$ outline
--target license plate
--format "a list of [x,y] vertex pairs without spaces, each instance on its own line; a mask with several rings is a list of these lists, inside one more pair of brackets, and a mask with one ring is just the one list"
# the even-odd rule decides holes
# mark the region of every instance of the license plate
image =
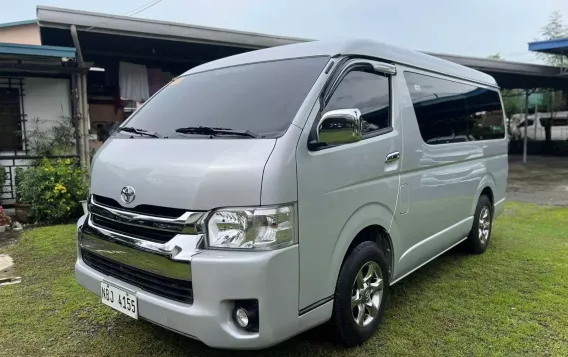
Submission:
[[135,294],[131,292],[125,290],[103,281],[101,284],[101,295],[102,303],[106,305],[135,319],[138,319],[138,312],[137,299]]

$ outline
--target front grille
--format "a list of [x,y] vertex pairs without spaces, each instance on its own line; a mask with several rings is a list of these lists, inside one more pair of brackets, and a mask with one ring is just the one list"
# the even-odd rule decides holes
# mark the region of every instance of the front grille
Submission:
[[176,232],[172,232],[136,226],[122,223],[104,218],[93,214],[91,217],[92,222],[97,226],[111,231],[129,236],[142,239],[159,243],[165,243],[172,239],[177,234]]
[[172,218],[176,218],[184,214],[187,210],[181,209],[149,205],[144,204],[136,206],[132,208],[127,208],[122,206],[114,199],[98,195],[93,195],[94,202],[108,207],[131,212],[156,216]]
[[[113,277],[149,292],[169,299],[189,304],[193,303],[193,295],[192,282],[170,278],[148,272],[104,258],[94,253],[81,249],[81,254],[84,262],[90,267],[106,275]],[[189,273],[189,265],[188,267],[188,275]]]

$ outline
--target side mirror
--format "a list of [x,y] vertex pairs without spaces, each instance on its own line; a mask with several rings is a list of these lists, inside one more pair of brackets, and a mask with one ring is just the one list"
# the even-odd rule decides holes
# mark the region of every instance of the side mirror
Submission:
[[356,142],[362,139],[361,113],[359,109],[340,109],[327,112],[321,117],[317,127],[317,146],[328,145],[338,145]]

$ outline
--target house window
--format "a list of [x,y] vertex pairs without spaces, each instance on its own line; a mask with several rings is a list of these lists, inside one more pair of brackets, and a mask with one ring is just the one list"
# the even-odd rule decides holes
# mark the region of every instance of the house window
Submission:
[[21,112],[20,91],[18,88],[0,87],[0,151],[13,151],[22,149],[21,128]]

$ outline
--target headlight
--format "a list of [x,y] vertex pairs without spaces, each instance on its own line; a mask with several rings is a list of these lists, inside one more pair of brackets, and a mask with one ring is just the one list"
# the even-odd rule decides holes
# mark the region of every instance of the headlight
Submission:
[[296,239],[294,210],[292,206],[283,206],[279,207],[255,208],[229,208],[216,211],[208,218],[207,225],[207,232],[208,246],[212,248],[231,249],[254,249],[267,250],[276,249],[295,244],[297,241]]

